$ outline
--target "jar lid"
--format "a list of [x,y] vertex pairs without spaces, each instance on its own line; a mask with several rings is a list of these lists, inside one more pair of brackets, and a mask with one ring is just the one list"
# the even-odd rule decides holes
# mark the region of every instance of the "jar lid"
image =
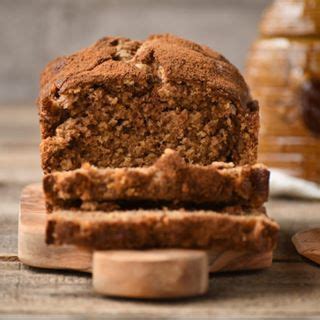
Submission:
[[266,10],[262,19],[260,27],[261,34],[264,36],[270,36],[298,37],[303,36],[320,37],[320,0],[275,0],[273,4]]

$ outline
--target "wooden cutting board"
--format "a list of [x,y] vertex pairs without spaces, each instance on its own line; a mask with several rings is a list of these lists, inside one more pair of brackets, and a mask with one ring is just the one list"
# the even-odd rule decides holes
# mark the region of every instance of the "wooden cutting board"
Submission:
[[270,267],[272,263],[272,252],[256,253],[241,251],[228,251],[217,249],[209,251],[174,249],[163,250],[99,251],[93,252],[89,250],[73,246],[48,246],[45,242],[45,234],[47,213],[45,207],[44,196],[41,184],[30,184],[22,192],[20,206],[18,240],[18,255],[21,262],[32,267],[51,269],[68,269],[93,273],[93,286],[96,292],[106,295],[135,298],[172,298],[202,295],[208,290],[208,272],[214,272],[248,270],[259,269]]

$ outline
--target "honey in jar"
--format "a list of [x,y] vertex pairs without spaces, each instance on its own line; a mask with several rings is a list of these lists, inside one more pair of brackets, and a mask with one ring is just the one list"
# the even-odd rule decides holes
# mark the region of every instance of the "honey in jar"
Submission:
[[269,166],[279,168],[292,175],[320,183],[320,0],[276,0],[266,11],[262,19],[260,27],[260,38],[253,44],[249,53],[246,70],[246,77],[254,97],[259,101],[261,110],[261,122],[259,156],[259,161],[263,162]]

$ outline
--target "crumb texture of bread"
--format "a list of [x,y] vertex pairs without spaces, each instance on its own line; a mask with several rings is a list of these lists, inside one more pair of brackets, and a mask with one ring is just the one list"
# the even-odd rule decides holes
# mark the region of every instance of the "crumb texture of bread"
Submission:
[[260,210],[243,211],[241,215],[231,215],[225,212],[203,211],[189,211],[181,210],[150,210],[118,211],[110,213],[100,212],[88,212],[56,211],[48,216],[46,238],[47,244],[71,244],[100,250],[115,249],[137,249],[160,248],[184,248],[203,249],[218,248],[236,250],[250,250],[260,252],[272,250],[276,245],[279,229],[279,225],[269,218]]
[[70,171],[49,173],[43,178],[43,187],[45,194],[48,211],[63,209],[100,210],[113,210],[127,206],[152,206],[156,207],[160,205],[180,207],[186,207],[203,205],[211,209],[224,206],[242,206],[259,208],[268,200],[269,178],[269,172],[266,167],[260,164],[240,166],[236,167],[232,164],[216,162],[207,166],[188,164],[177,152],[167,148],[163,154],[151,167],[131,168],[110,168],[100,169],[86,164],[81,168]]
[[41,148],[42,167],[45,173],[75,169],[87,162],[98,167],[137,167],[151,165],[167,148],[176,149],[188,163],[208,165],[215,161],[232,162],[238,165],[255,163],[257,158],[257,145],[259,121],[259,109],[257,103],[252,100],[247,86],[243,78],[234,66],[218,53],[208,48],[172,35],[165,34],[152,36],[144,41],[136,41],[123,38],[105,37],[90,47],[69,56],[58,58],[47,65],[41,76],[41,89],[38,101],[42,137]]

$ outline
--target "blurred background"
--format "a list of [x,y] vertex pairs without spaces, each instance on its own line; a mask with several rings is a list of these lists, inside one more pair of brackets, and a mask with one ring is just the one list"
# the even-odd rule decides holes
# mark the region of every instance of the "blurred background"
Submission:
[[0,105],[9,105],[34,104],[38,91],[38,84],[39,74],[46,63],[57,56],[69,54],[92,43],[101,37],[107,35],[118,35],[140,39],[144,38],[151,33],[170,32],[209,46],[221,52],[238,67],[243,70],[246,54],[250,45],[257,33],[257,26],[261,13],[265,6],[271,2],[267,0],[0,0]]

